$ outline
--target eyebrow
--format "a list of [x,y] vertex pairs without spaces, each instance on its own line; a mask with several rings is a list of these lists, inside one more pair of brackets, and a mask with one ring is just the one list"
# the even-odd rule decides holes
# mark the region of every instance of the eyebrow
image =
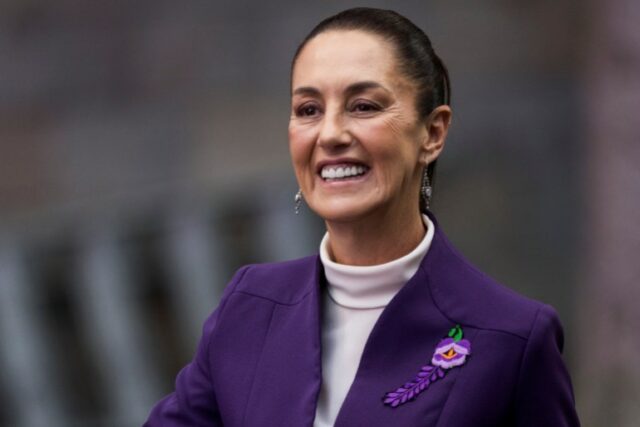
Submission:
[[[364,81],[360,82],[357,82],[350,85],[346,88],[345,93],[348,95],[350,95],[361,92],[371,89],[379,88],[389,92],[384,86],[377,82],[373,81]],[[297,88],[293,91],[293,95],[318,95],[321,93],[317,88],[309,86],[305,86]]]

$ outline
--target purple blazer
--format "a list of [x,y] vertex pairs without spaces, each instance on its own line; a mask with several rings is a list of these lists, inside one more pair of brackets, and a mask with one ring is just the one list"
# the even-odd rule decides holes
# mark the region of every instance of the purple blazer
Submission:
[[[379,317],[366,343],[354,381],[339,412],[335,427],[368,426],[480,427],[515,426],[546,427],[579,426],[570,379],[562,357],[563,331],[555,310],[550,306],[524,297],[497,283],[472,266],[450,243],[433,216],[429,214],[436,227],[433,241],[416,274],[395,296]],[[284,426],[312,426],[321,383],[321,292],[326,283],[320,258],[315,255],[287,262],[244,266],[237,272],[225,290],[219,305],[206,321],[195,357],[177,376],[175,391],[156,404],[144,427],[206,426],[247,427]],[[452,368],[410,400],[396,407],[383,404],[385,395],[415,378],[421,367],[429,364],[437,344],[456,324],[461,326],[473,350],[463,365]]]

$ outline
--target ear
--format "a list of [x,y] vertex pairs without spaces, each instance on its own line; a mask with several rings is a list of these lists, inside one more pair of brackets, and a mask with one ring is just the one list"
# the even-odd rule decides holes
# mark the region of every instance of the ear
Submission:
[[442,105],[435,108],[423,122],[425,131],[421,146],[421,153],[420,157],[421,161],[425,166],[435,160],[440,154],[444,147],[445,141],[451,121],[452,115],[452,109],[447,105]]

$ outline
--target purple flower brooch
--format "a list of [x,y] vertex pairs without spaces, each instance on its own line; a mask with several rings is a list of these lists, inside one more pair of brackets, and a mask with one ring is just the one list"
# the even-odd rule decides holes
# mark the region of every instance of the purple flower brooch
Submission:
[[454,367],[463,365],[468,357],[471,353],[471,345],[469,341],[463,338],[463,332],[461,326],[457,325],[449,331],[448,336],[439,342],[431,359],[431,363],[424,366],[413,380],[396,389],[395,391],[386,393],[383,399],[384,404],[394,408],[407,402],[412,400],[432,383],[444,377],[447,371]]

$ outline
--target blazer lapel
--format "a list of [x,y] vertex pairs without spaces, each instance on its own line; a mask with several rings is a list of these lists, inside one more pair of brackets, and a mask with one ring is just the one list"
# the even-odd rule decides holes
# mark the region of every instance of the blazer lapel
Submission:
[[[430,248],[413,278],[399,291],[383,311],[368,337],[355,378],[339,412],[335,426],[342,427],[381,425],[422,425],[435,426],[461,368],[453,368],[423,391],[413,400],[394,408],[382,402],[386,393],[394,390],[415,378],[422,366],[429,364],[437,345],[457,322],[442,313],[432,295],[433,282],[437,282],[439,303],[454,304],[457,297],[454,290],[464,288],[455,284],[455,269],[458,265],[446,248],[446,238],[430,213],[436,229]],[[287,280],[304,288],[305,296],[298,302],[290,304],[275,303],[261,353],[256,363],[255,379],[251,388],[243,425],[281,425],[312,426],[314,419],[322,379],[321,362],[321,309],[323,288],[326,284],[320,257],[309,257],[307,262],[314,263]],[[472,340],[477,332],[472,328],[465,328],[465,338]]]
[[[430,292],[431,280],[447,281],[447,270],[452,265],[448,252],[442,250],[445,238],[432,215],[436,228],[432,243],[416,274],[395,296],[381,314],[373,328],[365,346],[355,378],[338,415],[335,426],[404,425],[435,426],[461,368],[448,369],[445,376],[433,382],[414,399],[394,408],[383,403],[385,393],[393,391],[414,379],[422,367],[429,364],[437,345],[457,323],[440,311]],[[465,330],[466,338],[473,340],[476,330]],[[439,283],[440,288],[447,288],[447,283]],[[448,301],[457,297],[453,294],[447,297]]]

